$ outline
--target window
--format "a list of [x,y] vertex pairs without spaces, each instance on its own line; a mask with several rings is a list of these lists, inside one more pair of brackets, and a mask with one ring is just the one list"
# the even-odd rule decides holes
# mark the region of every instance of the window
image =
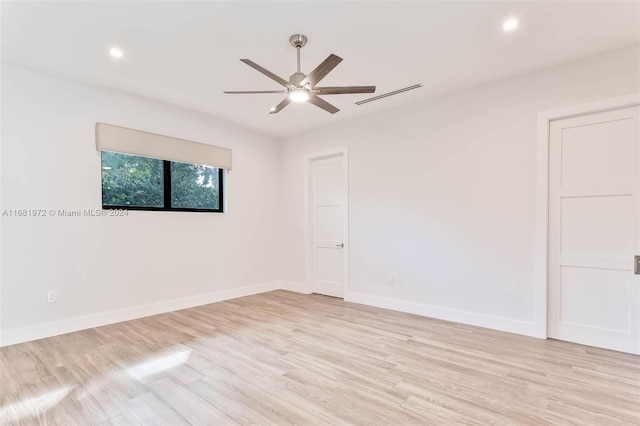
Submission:
[[208,166],[170,161],[107,151],[102,151],[102,205],[106,209],[157,210],[217,212],[223,212],[222,197],[222,169]]

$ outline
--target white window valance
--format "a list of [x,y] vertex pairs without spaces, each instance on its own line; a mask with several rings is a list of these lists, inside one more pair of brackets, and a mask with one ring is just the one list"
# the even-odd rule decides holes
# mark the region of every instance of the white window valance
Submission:
[[96,123],[96,146],[99,151],[110,151],[180,162],[205,165],[230,170],[232,166],[232,153],[230,149],[147,132],[103,123]]

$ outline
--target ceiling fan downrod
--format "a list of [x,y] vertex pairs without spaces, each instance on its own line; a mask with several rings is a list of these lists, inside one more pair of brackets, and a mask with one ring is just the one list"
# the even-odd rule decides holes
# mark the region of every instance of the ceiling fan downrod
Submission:
[[300,53],[301,48],[305,46],[308,40],[306,36],[302,34],[295,34],[289,37],[290,44],[296,48],[297,54],[297,72],[290,76],[290,83],[295,86],[298,87],[300,83],[306,76],[301,72]]

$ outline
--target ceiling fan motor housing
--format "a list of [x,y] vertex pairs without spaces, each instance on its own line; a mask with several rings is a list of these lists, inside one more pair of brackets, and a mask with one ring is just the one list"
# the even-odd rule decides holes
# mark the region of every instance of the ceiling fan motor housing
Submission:
[[296,72],[289,77],[289,83],[294,86],[299,87],[299,86],[302,81],[306,76],[304,73],[300,72]]

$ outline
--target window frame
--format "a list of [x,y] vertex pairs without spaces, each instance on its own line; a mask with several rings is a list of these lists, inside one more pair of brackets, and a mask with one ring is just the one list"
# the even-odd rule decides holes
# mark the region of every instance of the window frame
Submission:
[[[164,207],[144,206],[120,205],[106,205],[102,202],[102,209],[107,210],[113,209],[120,210],[155,211],[193,212],[224,213],[224,181],[223,179],[224,173],[222,168],[218,168],[219,196],[219,209],[190,208],[172,207],[171,204],[172,189],[171,174],[171,163],[181,163],[168,160],[163,160],[163,187]],[[101,173],[101,198],[103,199],[102,177]],[[118,154],[129,155],[124,153],[117,153]]]

